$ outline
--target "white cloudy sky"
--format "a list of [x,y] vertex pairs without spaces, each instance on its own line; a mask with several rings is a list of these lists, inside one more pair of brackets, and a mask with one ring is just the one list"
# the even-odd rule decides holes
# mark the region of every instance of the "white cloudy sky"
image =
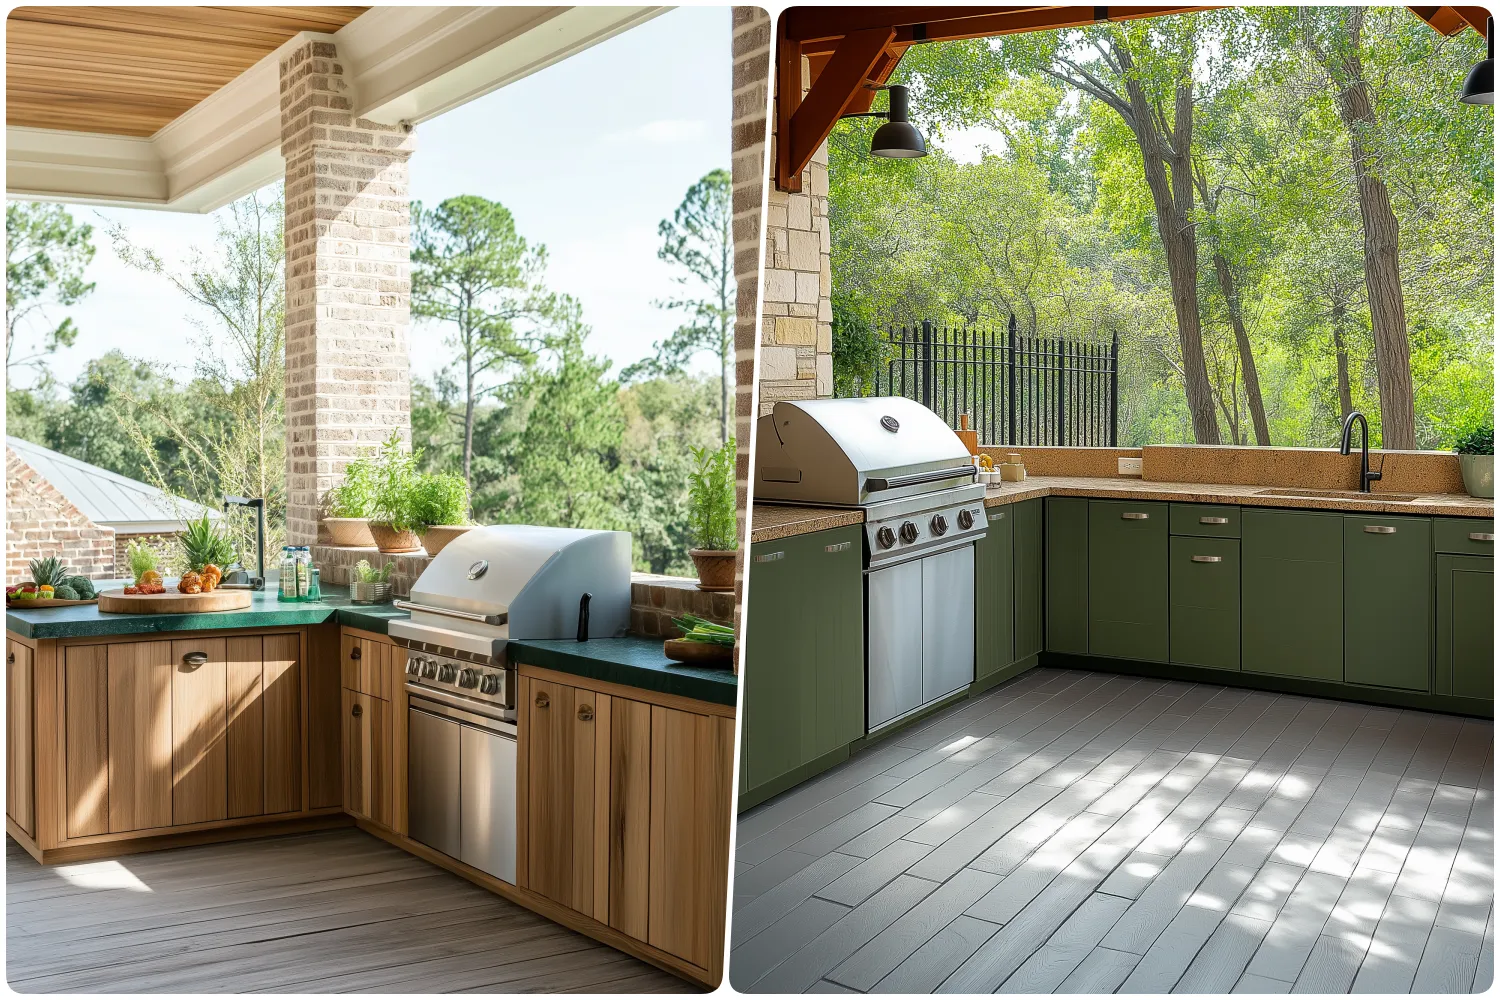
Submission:
[[[591,349],[623,366],[650,353],[653,342],[668,334],[679,320],[651,302],[676,294],[671,268],[656,259],[658,221],[669,216],[688,187],[710,169],[729,166],[730,32],[728,7],[679,8],[550,68],[419,126],[417,148],[411,162],[412,196],[430,205],[457,194],[480,194],[510,207],[524,236],[548,246],[548,284],[580,299],[593,332]],[[215,225],[213,217],[151,211],[76,207],[74,215],[94,223],[97,251],[87,277],[98,284],[94,294],[68,312],[81,330],[76,344],[53,357],[53,373],[67,383],[92,359],[114,346],[131,355],[178,364],[186,375],[200,340],[181,297],[165,282],[130,270],[117,259],[103,231],[111,221],[125,224],[135,242],[155,248],[170,260],[182,260],[194,246],[211,247]],[[437,329],[416,326],[411,333],[414,373],[429,378],[448,360]]]

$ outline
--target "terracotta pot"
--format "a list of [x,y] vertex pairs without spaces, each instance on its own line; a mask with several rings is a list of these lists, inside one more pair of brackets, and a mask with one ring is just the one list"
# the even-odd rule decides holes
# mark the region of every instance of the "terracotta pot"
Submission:
[[422,547],[421,540],[414,531],[397,531],[389,523],[370,522],[369,526],[374,542],[382,553],[404,553],[420,551]]
[[734,587],[736,558],[737,554],[736,550],[710,550],[692,549],[689,553],[695,564],[699,580],[699,589],[707,591],[732,591]]
[[346,518],[324,517],[323,524],[327,526],[331,544],[335,546],[348,547],[374,547],[376,543],[370,529],[368,518]]
[[464,533],[472,529],[476,525],[432,525],[427,528],[425,533],[422,537],[423,544],[430,557],[436,557],[443,548]]

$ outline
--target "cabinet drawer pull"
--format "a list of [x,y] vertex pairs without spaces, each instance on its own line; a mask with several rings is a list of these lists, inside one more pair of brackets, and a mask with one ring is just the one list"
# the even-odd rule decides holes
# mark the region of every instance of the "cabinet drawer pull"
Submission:
[[550,697],[544,692],[538,692],[535,698],[535,705],[539,708],[547,708],[550,703]]
[[846,540],[842,542],[831,544],[824,547],[825,553],[836,553],[845,551],[849,549],[852,543]]
[[183,655],[182,659],[183,663],[195,669],[202,666],[208,662],[208,657],[206,653],[202,652],[191,652]]
[[362,704],[356,703],[352,705],[351,711],[351,715],[356,718],[360,717],[363,713]]
[[594,709],[591,705],[585,704],[578,707],[577,716],[580,721],[587,722],[592,721],[595,713]]
[[1145,520],[1149,519],[1149,513],[1141,512],[1125,512],[1121,514],[1121,518],[1127,520]]
[[1206,525],[1225,525],[1229,522],[1227,517],[1199,517],[1199,523]]
[[350,655],[350,659],[355,660],[360,660],[362,657],[361,647],[355,645],[351,650]]
[[1395,534],[1397,529],[1393,526],[1377,525],[1366,525],[1363,529],[1364,533],[1381,534]]
[[1005,516],[1005,512],[991,513],[988,517],[990,521],[997,521],[1002,520]]
[[1467,536],[1471,541],[1482,542],[1494,542],[1494,533],[1472,532]]
[[1219,563],[1223,561],[1223,556],[1207,555],[1192,555],[1191,561],[1197,563]]
[[764,553],[755,557],[755,562],[760,563],[765,563],[784,559],[784,551],[775,551],[777,552]]

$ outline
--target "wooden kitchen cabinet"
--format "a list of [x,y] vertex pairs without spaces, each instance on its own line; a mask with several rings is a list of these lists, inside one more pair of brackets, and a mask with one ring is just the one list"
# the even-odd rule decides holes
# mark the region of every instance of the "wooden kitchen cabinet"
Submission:
[[1488,556],[1441,554],[1437,556],[1436,693],[1492,701],[1494,696],[1494,559]]
[[173,822],[174,773],[173,688],[174,661],[171,641],[117,643],[106,647],[108,672],[108,746],[109,832],[116,833],[171,826]]
[[1344,681],[1424,693],[1430,691],[1433,656],[1433,554],[1431,519],[1378,514],[1343,516],[1344,596]]
[[225,639],[215,638],[174,641],[171,645],[172,661],[171,690],[172,706],[173,825],[183,825],[227,819],[227,668]]
[[1015,661],[1016,617],[1016,577],[1012,527],[1015,520],[1010,505],[988,509],[986,535],[976,543],[975,617],[976,649],[975,680],[980,681],[1008,667]]
[[1241,573],[1241,669],[1248,672],[1339,682],[1344,680],[1344,576],[1342,516],[1308,511],[1242,510]]
[[1045,512],[1046,563],[1045,582],[1046,602],[1045,625],[1045,647],[1048,651],[1083,654],[1088,652],[1089,585],[1089,501],[1081,498],[1047,497]]
[[[1238,671],[1240,664],[1240,542],[1234,538],[1174,536],[1169,545],[1169,656],[1172,663]],[[1174,521],[1177,508],[1183,505],[1173,505]]]
[[27,835],[36,836],[33,727],[35,682],[34,667],[34,652],[29,646],[7,639],[6,700],[6,814]]
[[342,691],[344,810],[357,817],[388,828],[393,827],[393,762],[392,713],[389,701],[346,688]]
[[1089,500],[1088,539],[1088,650],[1089,654],[1163,663],[1168,659],[1169,576],[1168,571],[1168,507],[1166,503],[1102,500]]

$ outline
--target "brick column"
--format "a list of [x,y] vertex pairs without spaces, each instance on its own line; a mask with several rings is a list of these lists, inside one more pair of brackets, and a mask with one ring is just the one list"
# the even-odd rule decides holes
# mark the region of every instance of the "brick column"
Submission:
[[395,429],[409,440],[409,366],[406,341],[410,307],[408,167],[414,137],[405,129],[355,118],[343,68],[331,36],[307,35],[280,62],[280,106],[285,174],[287,543],[312,544],[318,539],[318,508],[324,492],[336,483],[349,459],[379,443]]
[[[823,398],[833,395],[832,364],[830,238],[828,219],[828,148],[822,144],[803,173],[800,193],[781,192],[772,184],[767,201],[766,242],[761,339],[759,412],[768,412],[777,400]],[[803,78],[807,78],[807,65],[804,59]],[[773,125],[771,142],[776,142]]]

